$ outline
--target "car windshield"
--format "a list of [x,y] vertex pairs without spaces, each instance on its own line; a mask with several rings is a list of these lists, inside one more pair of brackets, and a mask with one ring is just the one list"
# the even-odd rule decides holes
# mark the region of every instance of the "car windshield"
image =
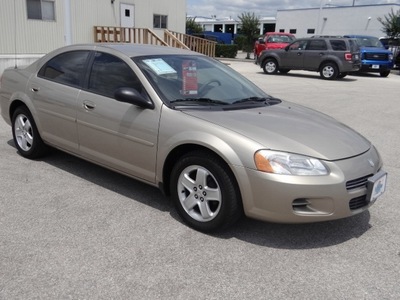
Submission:
[[287,35],[283,35],[275,34],[277,35],[272,35],[269,37],[268,38],[267,42],[272,43],[289,43],[295,40],[296,39],[292,36]]
[[371,47],[384,48],[383,44],[381,42],[378,38],[374,37],[356,37],[357,41],[361,47]]
[[187,55],[161,55],[157,56],[134,57],[133,59],[158,93],[160,97],[167,105],[172,107],[179,106],[219,106],[256,105],[275,104],[277,101],[268,95],[244,77],[224,64],[205,56]]

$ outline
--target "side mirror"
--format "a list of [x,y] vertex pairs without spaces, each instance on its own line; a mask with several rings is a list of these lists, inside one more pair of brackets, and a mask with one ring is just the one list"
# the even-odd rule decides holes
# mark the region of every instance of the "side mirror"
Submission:
[[258,39],[259,44],[260,43],[264,43],[264,39],[261,37],[259,38]]
[[135,105],[142,108],[148,109],[152,109],[154,108],[154,104],[149,100],[142,96],[136,89],[127,87],[123,87],[118,89],[114,92],[114,96],[117,101],[128,103]]
[[288,44],[284,49],[286,52],[289,51],[289,47],[290,48]]

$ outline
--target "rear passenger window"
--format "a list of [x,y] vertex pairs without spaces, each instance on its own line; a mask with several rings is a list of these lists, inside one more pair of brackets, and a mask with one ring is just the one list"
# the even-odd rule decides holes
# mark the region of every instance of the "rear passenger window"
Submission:
[[79,87],[81,84],[81,79],[84,74],[84,71],[89,53],[89,51],[71,51],[59,55],[53,58],[46,63],[39,71],[38,76],[47,79],[63,84]]
[[323,40],[311,40],[308,47],[308,50],[327,50],[327,46],[325,41]]
[[346,45],[344,40],[331,40],[330,42],[331,46],[334,51],[346,51]]

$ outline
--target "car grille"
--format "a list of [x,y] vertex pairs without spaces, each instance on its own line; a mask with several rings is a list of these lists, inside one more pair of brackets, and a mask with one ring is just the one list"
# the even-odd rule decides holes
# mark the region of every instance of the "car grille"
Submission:
[[388,54],[382,53],[364,53],[364,59],[370,60],[387,61],[388,59]]
[[363,187],[367,187],[368,178],[372,176],[372,174],[352,180],[346,182],[346,188],[347,190],[351,190]]
[[363,196],[359,196],[361,197],[354,198],[350,200],[349,205],[350,210],[354,210],[359,209],[368,205],[367,196],[365,195]]

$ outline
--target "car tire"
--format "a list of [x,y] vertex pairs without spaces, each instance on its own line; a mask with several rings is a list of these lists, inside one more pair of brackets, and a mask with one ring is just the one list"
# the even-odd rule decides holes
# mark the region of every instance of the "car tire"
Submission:
[[279,69],[277,61],[274,59],[270,58],[266,60],[263,65],[263,69],[264,73],[269,74],[275,74],[277,73]]
[[282,74],[286,74],[291,70],[289,69],[279,69],[279,72]]
[[172,199],[181,218],[191,227],[202,232],[210,232],[225,228],[236,222],[242,215],[243,209],[239,189],[233,176],[228,168],[220,158],[214,155],[204,151],[195,151],[182,156],[172,169],[170,186]]
[[44,143],[40,136],[35,122],[29,110],[26,106],[20,106],[14,111],[12,118],[12,131],[14,143],[18,151],[22,156],[27,158],[34,159],[42,156],[47,153],[48,147]]
[[388,77],[389,73],[390,75],[390,70],[385,70],[387,71],[381,71],[380,74],[381,77]]
[[338,69],[338,68],[335,63],[328,62],[328,63],[323,64],[320,70],[320,75],[323,79],[328,80],[332,80],[336,79],[339,74]]

